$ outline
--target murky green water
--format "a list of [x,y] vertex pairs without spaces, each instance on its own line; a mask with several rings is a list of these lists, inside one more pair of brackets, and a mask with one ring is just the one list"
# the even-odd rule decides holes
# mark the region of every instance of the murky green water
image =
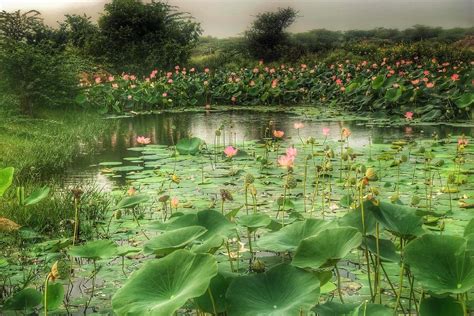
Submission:
[[[295,114],[279,113],[263,113],[244,111],[228,111],[226,112],[192,113],[188,112],[178,113],[166,113],[114,119],[107,119],[110,125],[106,133],[102,135],[99,145],[99,154],[80,158],[66,175],[67,183],[74,184],[81,182],[95,182],[101,187],[108,188],[113,184],[110,179],[105,177],[99,173],[98,163],[106,161],[121,161],[125,157],[130,157],[131,153],[126,149],[137,145],[136,140],[137,136],[149,136],[154,144],[161,144],[172,145],[182,138],[192,135],[203,139],[209,144],[213,144],[216,130],[223,126],[227,144],[238,144],[245,140],[262,139],[271,121],[272,129],[283,130],[286,137],[306,139],[311,136],[320,141],[324,139],[322,132],[323,127],[330,128],[329,139],[338,140],[343,127],[349,128],[352,132],[349,142],[352,147],[357,148],[366,146],[370,143],[388,143],[395,139],[430,138],[437,134],[440,139],[450,134],[459,135],[463,133],[467,135],[473,135],[474,127],[458,127],[447,125],[411,125],[389,126],[386,122],[366,121],[319,121],[317,117],[303,117]],[[292,126],[297,122],[304,122],[304,128],[297,130]]]

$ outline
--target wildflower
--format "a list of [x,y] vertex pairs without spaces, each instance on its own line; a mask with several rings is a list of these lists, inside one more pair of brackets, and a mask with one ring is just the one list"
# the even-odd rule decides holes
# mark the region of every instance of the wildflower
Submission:
[[336,79],[335,81],[337,86],[338,84],[339,86],[343,84],[341,79]]
[[413,114],[415,113],[408,111],[405,113],[405,118],[408,120],[412,120],[413,118]]
[[205,73],[209,73],[210,72],[209,68],[205,68],[204,71]]
[[128,100],[132,100],[133,96],[132,98],[132,95],[128,95],[127,98]]
[[138,143],[143,145],[150,144],[151,142],[150,138],[149,138],[142,136],[138,136],[136,140],[137,142]]
[[225,154],[227,158],[231,158],[237,154],[238,150],[239,149],[237,149],[232,146],[229,146],[225,148],[224,153]]
[[424,73],[423,74],[426,76],[427,76],[431,73],[427,70],[426,70],[422,72]]
[[330,128],[324,127],[322,130],[323,135],[326,137],[328,136],[330,132]]
[[117,89],[119,87],[117,83],[113,83],[112,86],[113,89]]
[[459,74],[454,74],[452,75],[451,76],[451,80],[456,81],[458,81],[460,78]]
[[173,83],[173,79],[168,79],[167,83],[172,84]]
[[351,131],[347,128],[343,128],[341,132],[341,134],[344,138],[348,138],[351,134]]
[[234,104],[235,103],[237,99],[234,95],[233,97],[232,95],[231,100]]
[[162,97],[167,97],[168,96],[167,92],[163,92],[162,95]]
[[102,83],[101,82],[101,78],[100,77],[96,77],[95,79],[95,83],[98,84]]
[[109,83],[110,82],[114,81],[114,76],[109,76],[108,79]]
[[276,138],[282,138],[284,135],[284,131],[277,130],[273,130],[273,136]]
[[295,129],[299,129],[304,128],[304,124],[300,122],[296,122],[298,123],[294,123],[294,127]]
[[272,88],[276,88],[278,85],[278,81],[279,80],[276,79],[272,80],[271,86]]
[[418,79],[414,80],[413,80],[410,82],[414,85],[418,85],[418,84],[420,80]]
[[130,80],[133,80],[131,81],[136,80],[136,76],[135,75],[131,75],[130,78]]
[[463,148],[467,146],[468,144],[468,140],[464,135],[459,138],[458,139],[458,146],[461,148]]

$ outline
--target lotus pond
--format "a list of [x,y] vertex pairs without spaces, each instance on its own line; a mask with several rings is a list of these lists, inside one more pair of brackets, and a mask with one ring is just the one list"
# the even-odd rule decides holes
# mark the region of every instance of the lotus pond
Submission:
[[[0,308],[1,314],[25,314],[216,315],[466,315],[473,309],[474,265],[474,176],[473,125],[421,125],[418,121],[358,118],[317,119],[303,113],[168,113],[110,120],[110,133],[102,137],[102,154],[78,161],[68,174],[65,187],[91,176],[113,200],[106,213],[99,216],[84,213],[84,184],[72,188],[74,216],[62,237],[42,236],[5,218],[0,218],[0,236],[5,240],[15,240],[15,245],[4,246],[0,260]],[[23,208],[48,198],[48,189],[43,189],[24,198],[20,189],[15,198]],[[4,198],[14,176],[13,168],[0,169],[0,199]],[[92,238],[84,238],[83,225],[92,222]]]

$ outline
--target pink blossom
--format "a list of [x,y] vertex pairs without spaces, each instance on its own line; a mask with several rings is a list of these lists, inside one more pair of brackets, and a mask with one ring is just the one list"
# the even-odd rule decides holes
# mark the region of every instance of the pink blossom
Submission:
[[113,83],[112,86],[113,89],[117,89],[119,87],[117,83]]
[[427,82],[426,85],[427,88],[432,88],[436,85],[432,82]]
[[297,154],[297,149],[294,147],[289,147],[288,149],[287,147],[286,154],[289,158],[290,157],[296,158]]
[[283,155],[278,158],[278,164],[282,167],[288,168],[292,168],[294,163],[294,157],[292,157],[287,155]]
[[231,158],[237,154],[238,150],[239,149],[237,149],[232,146],[229,146],[225,148],[224,153],[225,154],[227,158]]
[[414,113],[409,111],[405,113],[405,118],[408,120],[412,120],[413,118]]
[[95,79],[95,83],[97,84],[101,83],[101,78],[100,77],[96,77]]
[[148,144],[152,143],[151,142],[150,138],[148,138],[144,136],[138,136],[136,139],[137,143],[144,145]]
[[127,99],[130,100],[132,100],[133,96],[132,98],[132,95],[128,95]]
[[273,136],[276,138],[282,138],[284,135],[284,131],[277,130],[273,130]]
[[304,124],[300,122],[296,122],[295,124],[294,122],[294,128],[296,129],[300,129],[304,128]]
[[347,128],[343,128],[341,131],[341,135],[345,138],[347,138],[351,135],[351,131]]
[[171,207],[176,208],[178,207],[179,203],[179,199],[177,197],[173,197],[170,202],[171,206]]
[[327,137],[328,136],[330,132],[330,128],[324,127],[322,130],[323,135]]
[[460,79],[460,78],[459,74],[454,74],[452,75],[451,76],[451,80],[456,81]]
[[167,92],[163,92],[162,95],[162,97],[167,97],[168,96]]

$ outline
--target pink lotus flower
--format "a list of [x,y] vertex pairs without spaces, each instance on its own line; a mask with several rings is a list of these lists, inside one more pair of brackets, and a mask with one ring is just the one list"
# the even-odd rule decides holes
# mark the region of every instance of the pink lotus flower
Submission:
[[177,197],[173,197],[170,201],[171,207],[176,208],[174,209],[178,208],[179,203],[179,199]]
[[284,131],[277,130],[273,130],[273,136],[276,138],[282,138],[284,135]]
[[101,82],[101,78],[100,77],[96,77],[95,79],[95,83],[98,84],[102,83]]
[[287,147],[286,154],[288,157],[292,157],[293,159],[296,158],[297,154],[297,149],[293,147],[289,147],[288,149]]
[[127,191],[127,195],[130,196],[131,196],[135,195],[137,191],[136,190],[134,187],[130,187]]
[[335,81],[337,86],[338,84],[339,86],[343,84],[341,79],[336,79]]
[[347,138],[351,135],[351,131],[347,128],[343,128],[341,131],[341,135],[345,138]]
[[278,158],[278,164],[282,167],[288,168],[288,169],[293,167],[294,161],[294,157],[291,157],[287,155],[283,155]]
[[405,118],[408,120],[412,120],[413,118],[414,113],[409,111],[405,113]]
[[136,80],[136,76],[135,75],[131,75],[130,78],[130,80]]
[[304,128],[304,124],[300,122],[296,122],[298,123],[294,123],[294,128],[296,129],[300,129]]
[[109,83],[110,82],[114,81],[114,76],[109,76],[108,79]]
[[210,72],[209,68],[205,68],[204,71],[205,73],[209,73]]
[[462,146],[464,147],[468,145],[468,139],[463,136],[459,138],[458,139],[458,146]]
[[162,95],[162,97],[166,97],[169,95],[165,92],[163,92]]
[[138,136],[136,140],[137,142],[138,143],[144,145],[150,144],[151,142],[150,138],[149,138],[142,136]]
[[224,154],[225,154],[227,158],[231,158],[237,154],[238,150],[239,149],[237,149],[232,146],[229,146],[224,149]]
[[324,127],[322,130],[322,132],[325,137],[329,136],[330,130],[330,128]]
[[426,76],[427,76],[431,73],[427,70],[426,70],[422,72],[424,73],[423,74]]
[[452,75],[451,76],[451,80],[456,81],[460,80],[460,78],[459,74],[454,74]]

